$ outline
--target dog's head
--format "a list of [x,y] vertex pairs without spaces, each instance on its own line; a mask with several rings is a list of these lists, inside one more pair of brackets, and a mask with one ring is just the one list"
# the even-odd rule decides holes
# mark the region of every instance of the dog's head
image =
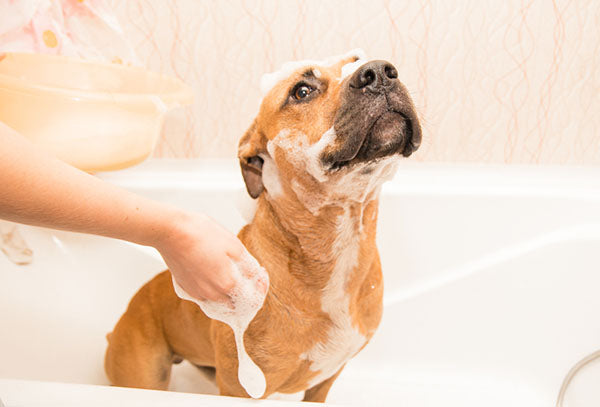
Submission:
[[258,115],[240,142],[238,154],[243,176],[249,193],[254,199],[266,190],[271,199],[291,192],[302,200],[308,196],[314,201],[315,196],[326,192],[328,199],[364,199],[379,183],[374,181],[386,179],[394,172],[396,163],[401,156],[407,157],[417,149],[421,140],[421,130],[413,104],[405,87],[398,79],[398,72],[391,63],[379,60],[366,61],[359,51],[324,61],[309,61],[285,64],[280,72],[264,75],[261,86],[265,95]]

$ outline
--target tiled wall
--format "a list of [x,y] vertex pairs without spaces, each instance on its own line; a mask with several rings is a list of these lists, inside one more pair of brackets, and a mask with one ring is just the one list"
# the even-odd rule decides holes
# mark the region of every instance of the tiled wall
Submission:
[[422,161],[459,161],[505,163],[600,164],[600,3],[596,0],[405,0],[212,0],[109,0],[143,62],[151,69],[180,76],[195,89],[195,106],[170,119],[156,151],[158,157],[235,157],[238,140],[256,113],[260,101],[259,80],[262,73],[277,69],[283,62],[294,59],[321,58],[359,47],[364,49],[369,57],[387,59],[397,66],[402,80],[412,93],[424,127],[424,144],[414,159]]

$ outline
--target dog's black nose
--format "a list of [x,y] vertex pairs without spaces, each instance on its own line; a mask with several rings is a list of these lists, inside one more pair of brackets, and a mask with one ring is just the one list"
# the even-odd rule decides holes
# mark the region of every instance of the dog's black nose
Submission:
[[357,70],[350,79],[349,86],[356,89],[364,89],[375,92],[381,92],[390,88],[398,81],[398,73],[395,67],[387,61],[378,60],[366,63]]

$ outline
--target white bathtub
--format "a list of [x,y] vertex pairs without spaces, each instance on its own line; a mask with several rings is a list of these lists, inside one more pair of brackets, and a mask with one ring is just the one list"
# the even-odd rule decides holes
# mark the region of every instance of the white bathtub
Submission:
[[[378,237],[386,286],[384,316],[378,332],[366,349],[350,362],[331,390],[328,402],[344,405],[459,406],[553,406],[563,380],[574,363],[600,346],[600,169],[581,168],[454,165],[426,165],[407,162],[383,189]],[[137,289],[165,266],[150,251],[120,241],[22,226],[22,234],[34,253],[34,262],[27,266],[16,266],[0,253],[0,397],[6,406],[98,404],[163,405],[246,405],[250,402],[215,397],[90,386],[80,384],[107,385],[102,366],[106,333],[110,331]],[[235,232],[245,223],[237,207],[245,192],[236,161],[172,161],[151,161],[130,170],[102,175],[104,179],[144,195],[207,213]],[[567,391],[565,406],[600,406],[600,363],[593,362],[578,374]],[[215,393],[217,389],[189,365],[175,366],[172,390]]]

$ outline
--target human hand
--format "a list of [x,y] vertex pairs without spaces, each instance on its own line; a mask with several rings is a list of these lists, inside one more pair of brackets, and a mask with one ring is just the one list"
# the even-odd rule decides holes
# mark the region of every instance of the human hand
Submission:
[[95,234],[124,240],[142,245],[155,247],[162,256],[176,281],[193,299],[230,302],[231,291],[245,281],[245,289],[256,288],[250,292],[266,293],[268,285],[268,275],[262,269],[257,272],[256,267],[244,265],[249,255],[241,242],[231,233],[205,215],[185,212],[174,206],[149,199],[119,188],[74,168],[40,150],[11,128],[0,121],[0,218],[15,222],[76,232]]
[[[238,283],[233,275],[232,262],[239,262],[246,249],[237,237],[206,215],[184,213],[175,218],[172,223],[171,231],[161,238],[155,246],[165,261],[177,283],[192,297],[201,300],[224,302],[230,302],[230,294]],[[259,281],[259,291],[264,293],[267,289],[267,282]]]

